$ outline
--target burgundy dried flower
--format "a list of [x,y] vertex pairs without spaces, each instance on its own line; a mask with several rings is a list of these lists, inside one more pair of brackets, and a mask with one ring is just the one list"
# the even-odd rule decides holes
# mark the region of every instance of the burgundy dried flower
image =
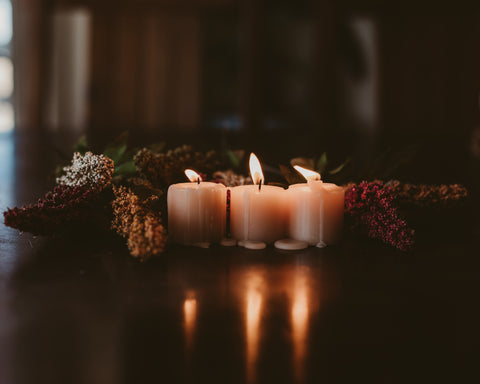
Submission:
[[366,230],[369,237],[380,240],[386,244],[389,244],[400,250],[405,251],[411,249],[414,241],[414,230],[408,227],[407,222],[400,215],[397,207],[394,203],[395,196],[391,188],[380,183],[375,182],[373,183],[363,182],[348,189],[345,196],[345,205],[347,213],[353,218],[355,226],[361,227]]
[[4,221],[5,225],[19,230],[23,232],[29,232],[35,235],[49,235],[60,232],[70,225],[76,223],[83,222],[95,215],[102,208],[100,194],[98,190],[86,187],[61,185],[55,187],[53,191],[47,193],[44,198],[39,199],[36,204],[20,207],[10,208],[4,212]]

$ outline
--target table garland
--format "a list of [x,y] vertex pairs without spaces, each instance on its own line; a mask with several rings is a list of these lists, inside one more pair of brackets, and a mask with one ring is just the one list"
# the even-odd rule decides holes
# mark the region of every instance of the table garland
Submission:
[[[250,184],[252,180],[231,168],[239,168],[239,157],[232,151],[227,152],[226,163],[216,151],[200,152],[186,145],[165,152],[163,143],[157,143],[147,148],[127,150],[126,140],[124,136],[106,148],[103,154],[94,154],[88,150],[85,141],[79,144],[70,165],[60,168],[55,187],[36,203],[20,207],[9,208],[4,213],[4,225],[35,235],[58,236],[71,229],[103,224],[125,239],[131,255],[139,260],[144,261],[163,252],[167,243],[166,190],[170,184],[184,180],[183,170],[192,166],[203,173],[202,177],[230,186]],[[464,206],[468,196],[467,189],[461,185],[424,185],[403,183],[397,180],[384,181],[375,180],[345,184],[345,214],[351,229],[402,251],[410,251],[415,244],[415,230],[401,211],[411,209],[433,208],[439,210]],[[302,164],[322,172],[326,171],[327,158],[325,153],[317,160],[300,158],[292,159],[291,165]],[[301,182],[290,167],[281,165],[280,169],[288,183]],[[347,162],[329,171],[333,175],[342,171]]]

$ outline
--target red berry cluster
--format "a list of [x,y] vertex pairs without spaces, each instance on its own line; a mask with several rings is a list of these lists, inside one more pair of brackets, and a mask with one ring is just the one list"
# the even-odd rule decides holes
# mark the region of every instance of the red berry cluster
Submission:
[[408,227],[407,222],[400,215],[394,201],[395,195],[390,187],[386,186],[381,183],[373,182],[374,183],[363,182],[354,186],[347,191],[345,197],[345,205],[347,213],[351,216],[354,222],[354,226],[360,227],[367,231],[368,236],[374,239],[378,239],[387,244],[391,245],[400,250],[405,251],[409,250],[413,246],[414,238],[414,230]]
[[29,232],[35,235],[50,235],[59,232],[64,229],[66,225],[83,221],[91,216],[98,207],[94,204],[99,201],[100,193],[94,189],[90,189],[86,187],[61,185],[55,187],[53,191],[47,193],[44,198],[39,199],[36,203],[28,206],[11,208],[4,212],[4,221],[5,225],[19,230],[23,232]]

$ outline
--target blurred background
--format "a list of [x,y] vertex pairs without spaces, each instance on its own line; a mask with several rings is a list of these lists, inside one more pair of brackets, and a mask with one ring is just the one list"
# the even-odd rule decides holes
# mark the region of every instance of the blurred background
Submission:
[[[160,138],[172,143],[192,142],[270,152],[271,163],[280,161],[280,157],[313,156],[326,151],[338,162],[350,155],[362,166],[369,166],[385,148],[401,151],[415,167],[405,168],[393,176],[428,181],[472,181],[477,173],[480,154],[479,102],[480,80],[480,5],[465,0],[447,4],[406,0],[393,6],[378,0],[60,0],[0,0],[0,132],[14,131],[16,135],[59,137],[72,142],[85,133],[91,143],[100,147],[126,129],[132,141],[138,143]],[[414,154],[402,152],[404,148],[414,148]]]

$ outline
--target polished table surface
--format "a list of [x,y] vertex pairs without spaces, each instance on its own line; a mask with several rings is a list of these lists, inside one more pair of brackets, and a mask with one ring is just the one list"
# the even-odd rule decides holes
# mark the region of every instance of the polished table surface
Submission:
[[[303,383],[357,383],[465,382],[475,370],[479,348],[479,314],[478,277],[480,264],[477,227],[460,238],[439,237],[421,243],[413,253],[403,254],[371,241],[347,237],[341,245],[322,249],[312,248],[295,252],[283,252],[270,248],[261,251],[216,247],[206,249],[170,247],[161,258],[141,264],[130,258],[121,241],[115,238],[100,239],[98,234],[83,235],[79,238],[45,239],[19,233],[2,225],[0,229],[0,383]],[[49,175],[55,161],[48,146],[26,141],[15,144],[10,137],[0,140],[0,208],[33,201],[52,186],[53,180]]]

